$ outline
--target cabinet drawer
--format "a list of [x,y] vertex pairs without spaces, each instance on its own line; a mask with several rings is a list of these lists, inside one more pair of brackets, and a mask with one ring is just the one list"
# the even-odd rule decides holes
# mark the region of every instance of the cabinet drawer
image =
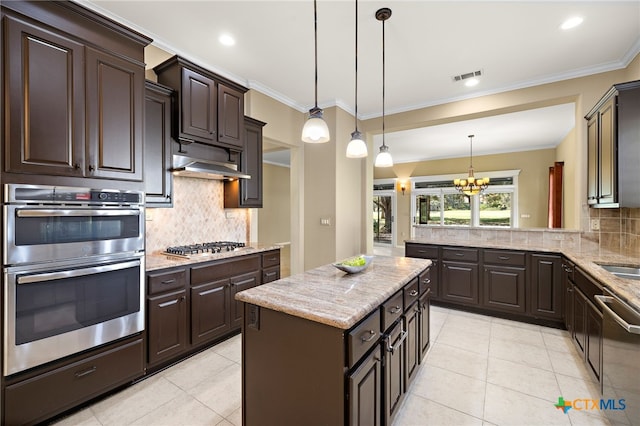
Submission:
[[599,294],[599,295],[603,294],[603,290],[602,286],[597,283],[589,277],[581,270],[579,268],[575,268],[575,272],[574,274],[575,280],[575,284],[585,295],[588,300],[596,306],[600,311],[599,304],[595,302],[594,295]]
[[490,264],[504,265],[519,266],[525,266],[525,252],[515,252],[499,250],[484,250],[484,262]]
[[478,249],[462,248],[443,248],[442,252],[442,256],[444,260],[466,261],[473,262],[478,262]]
[[182,269],[181,270],[167,271],[155,273],[148,273],[147,276],[148,294],[151,295],[165,292],[171,290],[184,288],[187,281],[186,276],[186,270]]
[[438,259],[438,246],[433,246],[418,244],[413,244],[407,243],[405,250],[405,256],[410,257],[424,258],[431,259]]
[[275,281],[279,279],[280,279],[280,267],[279,265],[277,266],[271,267],[267,269],[263,269],[262,274],[262,284],[264,284]]
[[262,268],[267,268],[281,264],[280,263],[280,254],[279,250],[275,250],[277,251],[272,251],[265,253],[262,254]]
[[420,293],[419,288],[419,278],[417,277],[404,286],[403,291],[403,296],[404,306],[407,310],[413,303],[417,301]]
[[419,291],[422,295],[428,288],[432,288],[432,273],[431,269],[435,266],[432,264],[433,265],[426,269],[419,275]]
[[380,333],[380,310],[376,309],[373,313],[368,316],[365,320],[349,332],[347,340],[348,348],[347,348],[349,368],[353,367],[367,351],[375,345],[379,341]]
[[390,299],[383,303],[382,308],[382,312],[383,332],[387,330],[403,313],[403,291],[399,290],[396,294],[393,295]]
[[124,345],[24,381],[8,386],[5,391],[5,424],[21,424],[41,421],[51,416],[77,405],[106,391],[143,375],[144,366],[143,359],[144,355],[142,338]]
[[250,256],[243,256],[232,261],[232,267],[233,275],[238,275],[256,271],[260,270],[260,256],[256,255]]

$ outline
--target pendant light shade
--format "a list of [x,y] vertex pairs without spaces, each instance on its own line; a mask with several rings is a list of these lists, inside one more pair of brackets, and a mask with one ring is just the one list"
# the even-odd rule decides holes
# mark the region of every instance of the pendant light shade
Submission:
[[382,144],[380,148],[380,151],[377,155],[374,163],[375,167],[389,167],[393,166],[393,161],[388,147],[385,143],[385,21],[390,18],[392,11],[388,8],[381,8],[376,13],[376,19],[382,22]]
[[368,151],[367,146],[360,133],[357,126],[358,114],[358,35],[358,0],[355,0],[355,113],[354,117],[355,125],[355,130],[351,134],[351,139],[346,150],[346,156],[349,158],[362,158],[368,156]]
[[309,117],[303,128],[301,138],[303,142],[310,143],[321,143],[328,142],[330,138],[329,128],[323,118],[323,113],[322,109],[318,108],[318,98],[317,94],[318,80],[318,60],[317,37],[317,2],[314,0],[314,32],[315,78],[315,106],[309,112]]

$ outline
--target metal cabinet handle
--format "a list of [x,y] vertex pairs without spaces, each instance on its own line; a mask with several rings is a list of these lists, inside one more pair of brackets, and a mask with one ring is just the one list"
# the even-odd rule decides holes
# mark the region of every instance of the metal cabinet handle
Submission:
[[409,295],[413,297],[417,296],[420,293],[416,290],[413,290],[409,292]]
[[96,366],[92,366],[86,370],[79,372],[77,372],[74,374],[76,378],[80,378],[88,375],[94,373],[97,369],[97,367]]
[[369,337],[361,336],[361,341],[362,343],[369,342],[373,340],[377,334],[374,330],[369,330],[368,333],[369,333]]
[[501,260],[508,260],[511,258],[508,256],[499,256],[497,257]]
[[568,287],[567,290],[568,293],[573,292],[573,289],[570,287]]
[[88,169],[92,172],[95,171],[95,167],[93,165],[89,165]]
[[396,306],[392,308],[388,311],[392,314],[395,314],[401,311],[403,309],[399,306]]
[[426,284],[430,284],[431,282],[432,281],[428,278],[426,278],[423,282]]
[[464,253],[455,253],[456,256],[461,257],[465,255]]
[[[626,321],[616,312],[608,304],[615,300],[614,297],[608,296],[598,295],[594,295],[596,302],[613,318],[616,323],[629,333],[636,334],[640,334],[640,324],[631,324]],[[640,322],[640,316],[635,318]],[[626,304],[620,302],[625,307],[626,309]],[[632,312],[632,307],[627,310]],[[637,316],[634,311],[632,316]]]
[[387,346],[386,350],[392,354],[396,351],[395,350],[402,346],[402,344],[407,337],[408,333],[407,331],[403,330],[402,330],[400,339],[399,340],[395,346],[389,344],[389,340],[387,337],[386,343],[387,341]]
[[80,170],[81,167],[79,163],[75,163],[73,166],[75,170]]
[[177,281],[176,280],[175,278],[173,279],[166,280],[161,282],[161,284],[171,284]]

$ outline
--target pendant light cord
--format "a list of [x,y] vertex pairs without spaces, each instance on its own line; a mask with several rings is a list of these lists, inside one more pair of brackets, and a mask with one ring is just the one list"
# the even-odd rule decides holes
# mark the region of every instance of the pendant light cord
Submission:
[[382,107],[382,134],[383,140],[382,145],[385,146],[385,86],[385,23],[386,19],[382,21],[382,64]]
[[317,31],[317,0],[314,0],[314,41],[315,47],[314,45],[315,51],[315,109],[318,109],[318,54]]
[[358,117],[358,0],[355,0],[355,121],[355,127],[356,133],[358,130],[358,121],[357,123]]
[[470,169],[473,169],[472,160],[472,147],[473,139],[474,135],[469,135],[470,141]]

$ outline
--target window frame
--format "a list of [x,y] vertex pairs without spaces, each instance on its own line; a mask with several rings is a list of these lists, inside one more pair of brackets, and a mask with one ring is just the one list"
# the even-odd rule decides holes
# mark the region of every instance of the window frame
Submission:
[[[444,225],[444,194],[455,194],[459,193],[453,185],[453,179],[461,177],[459,175],[448,174],[446,175],[422,176],[410,177],[411,189],[411,221],[412,225],[418,225],[428,227],[451,227],[455,226],[468,227],[477,227],[485,229],[505,229],[501,226],[480,225],[480,203],[478,194],[470,196],[470,200],[471,218],[470,225]],[[502,185],[492,186],[491,182],[484,193],[510,193],[512,198],[510,228],[517,228],[519,215],[518,212],[518,178],[521,170],[509,170],[478,173],[479,176],[488,177],[491,179],[502,178],[512,178],[514,182],[510,185]],[[440,196],[440,222],[438,225],[430,224],[418,224],[418,217],[416,217],[417,199],[421,195]],[[416,188],[416,184],[425,182],[451,182],[451,186],[436,188]]]

